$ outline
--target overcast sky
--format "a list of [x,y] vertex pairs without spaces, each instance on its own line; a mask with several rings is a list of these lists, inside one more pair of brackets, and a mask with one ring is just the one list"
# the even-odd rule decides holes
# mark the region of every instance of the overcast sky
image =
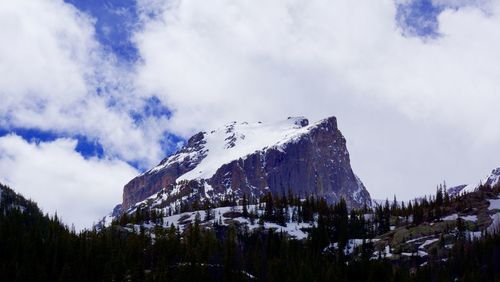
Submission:
[[353,167],[373,197],[407,199],[434,192],[436,185],[445,180],[449,186],[467,183],[476,183],[500,163],[500,0],[360,0],[278,0],[274,1],[246,0],[18,0],[1,2],[0,12],[0,181],[38,202],[44,211],[58,214],[69,224],[74,223],[78,228],[89,227],[121,201],[122,186],[136,175],[159,162],[186,138],[200,130],[214,128],[232,120],[271,121],[302,114],[312,121],[335,115],[347,140]]

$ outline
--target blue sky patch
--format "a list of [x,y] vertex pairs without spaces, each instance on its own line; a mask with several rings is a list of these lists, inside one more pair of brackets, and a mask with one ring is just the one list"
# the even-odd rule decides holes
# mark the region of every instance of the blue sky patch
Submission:
[[432,0],[412,0],[404,4],[397,4],[397,8],[396,21],[403,30],[405,36],[432,37],[430,38],[439,36],[438,30],[439,26],[437,18],[444,8],[433,5]]
[[160,99],[155,96],[152,96],[144,100],[144,104],[141,109],[130,113],[130,115],[133,119],[136,124],[140,124],[148,117],[165,117],[170,118],[172,113],[168,108],[161,103]]
[[136,6],[136,0],[65,0],[65,2],[70,3],[80,10],[90,15],[96,19],[96,32],[97,40],[104,46],[112,50],[112,52],[125,61],[135,61],[138,57],[138,51],[130,40],[133,31],[138,23],[138,16]]
[[31,143],[46,142],[50,142],[55,140],[59,138],[69,138],[77,140],[76,151],[81,154],[84,158],[95,157],[102,158],[104,155],[104,150],[101,144],[96,140],[92,140],[84,136],[78,135],[74,135],[68,136],[63,134],[59,134],[54,132],[35,129],[15,128],[8,130],[0,129],[0,137],[10,134],[15,134],[21,137],[27,141]]

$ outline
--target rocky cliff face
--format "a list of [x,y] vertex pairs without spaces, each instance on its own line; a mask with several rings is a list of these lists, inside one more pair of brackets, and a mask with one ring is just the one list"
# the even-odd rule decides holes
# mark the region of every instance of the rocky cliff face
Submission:
[[189,139],[186,145],[180,150],[173,155],[161,161],[159,165],[143,174],[133,179],[124,187],[122,208],[126,210],[132,205],[160,191],[162,188],[169,187],[176,183],[177,178],[187,172],[195,168],[206,155],[204,133],[200,132]]
[[371,202],[369,194],[360,180],[352,171],[345,139],[337,127],[336,117],[331,117],[310,125],[306,118],[289,118],[284,121],[271,124],[257,123],[232,123],[222,128],[208,132],[201,132],[193,136],[181,150],[165,159],[157,166],[132,180],[125,186],[123,196],[123,211],[137,203],[146,200],[157,206],[174,208],[183,202],[208,199],[212,201],[221,201],[229,198],[239,200],[244,194],[257,198],[268,192],[280,196],[289,192],[303,196],[312,195],[326,198],[330,202],[334,202],[343,197],[351,207],[360,207]]

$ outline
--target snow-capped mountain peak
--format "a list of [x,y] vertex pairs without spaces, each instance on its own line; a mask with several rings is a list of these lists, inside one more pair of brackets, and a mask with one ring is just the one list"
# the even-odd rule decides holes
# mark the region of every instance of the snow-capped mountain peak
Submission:
[[239,123],[235,122],[220,128],[204,134],[204,141],[202,152],[206,155],[197,166],[196,168],[180,176],[178,180],[208,179],[213,176],[218,168],[234,160],[237,160],[260,150],[265,150],[271,147],[280,149],[288,143],[298,139],[301,135],[305,134],[317,124],[308,125],[308,120],[299,116],[298,118],[290,118],[284,121],[272,123],[254,122],[255,123],[243,122]]
[[348,199],[350,204],[359,206],[368,201],[369,195],[362,183],[351,170],[349,157],[344,138],[338,129],[335,116],[310,124],[305,117],[290,117],[285,120],[270,123],[260,122],[234,122],[214,130],[201,132],[191,137],[183,148],[165,159],[157,166],[134,179],[125,186],[123,206],[126,209],[162,190],[170,201],[199,196],[203,198],[220,199],[232,193],[239,197],[245,194],[255,197],[259,197],[268,191],[281,194],[291,191],[296,194],[323,196],[333,202],[343,197]]
[[492,172],[487,176],[477,183],[476,183],[454,187],[451,188],[447,191],[452,195],[457,195],[461,193],[468,193],[473,192],[478,189],[481,185],[491,186],[491,187],[495,186],[500,185],[500,167],[497,168],[492,170]]
[[183,160],[200,161],[196,168],[179,177],[178,180],[182,180],[205,179],[211,177],[220,166],[229,162],[246,156],[260,150],[264,150],[270,147],[280,148],[282,146],[297,139],[300,135],[307,133],[310,129],[321,123],[321,121],[315,124],[309,125],[309,121],[303,117],[289,117],[287,120],[269,123],[257,122],[233,122],[217,129],[207,132],[201,132],[193,137],[203,138],[197,142],[196,146],[190,145],[195,142],[190,142],[178,153],[173,155],[166,160],[150,170],[146,173],[156,172],[166,167],[174,162]]

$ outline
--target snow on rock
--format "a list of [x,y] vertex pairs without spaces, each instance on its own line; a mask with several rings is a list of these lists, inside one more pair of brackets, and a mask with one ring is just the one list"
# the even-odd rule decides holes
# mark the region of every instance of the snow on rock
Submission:
[[393,257],[393,254],[390,246],[386,244],[383,251],[377,251],[373,252],[372,256],[371,256],[370,260],[377,260],[380,258],[389,258]]
[[456,214],[452,214],[442,218],[440,219],[444,221],[449,220],[457,220],[459,218],[464,219],[462,220],[468,221],[477,222],[477,215],[475,215],[459,216],[459,215],[455,213]]
[[[359,247],[360,246],[362,246],[363,242],[368,243],[372,243],[377,242],[381,239],[349,239],[344,249],[344,254],[347,255],[353,254],[355,249]],[[336,242],[331,244],[327,248],[326,246],[325,251],[331,248],[335,249],[335,250],[339,248],[338,243]]]
[[258,122],[252,123],[244,122],[238,123],[234,122],[221,128],[212,131],[205,134],[205,143],[204,147],[207,152],[206,157],[200,162],[196,168],[180,176],[177,181],[199,179],[210,179],[221,166],[230,162],[244,157],[257,151],[272,147],[280,149],[288,143],[293,142],[298,139],[301,135],[307,134],[311,128],[315,128],[316,124],[308,125],[307,119],[300,117],[294,117],[283,121],[272,123],[266,123]]
[[[387,258],[389,258],[393,256],[392,251],[391,253],[391,249],[389,245],[386,245],[382,254],[382,257]],[[373,258],[377,259],[378,257],[378,252],[374,252],[374,256],[372,256],[372,260]]]
[[417,254],[419,255],[417,256],[423,257],[428,256],[428,253],[424,251],[418,250]]
[[461,217],[463,220],[468,221],[477,222],[478,218],[477,219],[477,215],[468,215],[466,216],[461,216]]
[[499,233],[500,231],[500,213],[497,213],[491,216],[492,220],[492,222],[488,228],[487,227],[487,232],[490,234]]
[[468,184],[470,185],[466,185],[460,192],[463,193],[461,192],[470,193],[476,191],[480,184]]
[[488,201],[490,205],[489,206],[489,210],[493,210],[497,209],[500,210],[500,199],[489,199]]
[[411,257],[415,256],[424,257],[428,256],[428,253],[424,251],[419,250],[416,252],[412,253],[406,252],[402,252],[401,255],[404,256]]
[[445,217],[444,217],[440,220],[457,220],[458,218],[458,214],[453,214],[449,215]]
[[493,170],[492,172],[485,181],[484,184],[487,185],[493,186],[500,185],[500,167],[498,168]]
[[465,236],[471,240],[476,240],[482,238],[482,234],[483,235],[481,231],[466,231]]
[[425,236],[417,238],[416,238],[409,240],[406,241],[405,244],[412,243],[419,241],[421,241],[425,239],[434,237],[434,235],[428,235],[430,236]]
[[112,214],[108,214],[99,222],[98,227],[103,228],[103,227],[107,227],[111,226],[112,223],[115,218],[115,217],[112,216]]
[[311,124],[305,117],[290,117],[285,120],[270,123],[256,122],[233,122],[217,129],[196,134],[190,138],[185,145],[172,155],[161,161],[159,165],[136,177],[124,186],[122,207],[125,211],[144,200],[163,192],[165,196],[160,202],[167,205],[180,199],[187,205],[195,201],[201,202],[209,198],[214,202],[224,201],[229,195],[236,201],[240,201],[244,194],[257,199],[269,192],[281,195],[283,191],[301,195],[312,195],[325,198],[326,202],[334,203],[344,197],[349,207],[362,208],[366,203],[369,207],[371,203],[370,195],[359,178],[353,173],[345,139],[337,126],[336,117],[330,117]]
[[419,249],[423,249],[428,246],[440,240],[437,238],[435,239],[426,240],[423,244],[422,243],[419,247]]
[[473,192],[478,189],[481,184],[484,185],[488,185],[492,187],[495,186],[500,185],[500,167],[495,169],[490,173],[490,174],[479,183],[475,184],[470,184],[466,186],[461,190],[458,192],[464,192],[468,193]]
[[[200,224],[210,228],[212,226],[216,223],[225,226],[229,225],[229,222],[236,222],[240,225],[248,227],[248,230],[252,231],[260,228],[267,229],[273,229],[277,232],[282,232],[293,238],[300,240],[308,238],[308,232],[304,231],[313,227],[312,223],[287,222],[284,226],[271,222],[263,222],[263,224],[259,224],[257,219],[252,223],[250,219],[241,216],[242,206],[234,206],[232,207],[222,207],[213,209],[211,219],[206,220],[206,211],[203,210],[190,212],[186,212],[164,217],[160,225],[165,228],[168,228],[172,225],[180,231],[184,231],[187,226],[194,223],[196,217],[199,216]],[[149,223],[146,223],[128,228],[132,231],[138,232],[140,226],[149,229],[153,228],[156,225]],[[256,213],[257,214],[262,214],[261,210],[257,209],[257,205],[249,205],[248,210]]]

